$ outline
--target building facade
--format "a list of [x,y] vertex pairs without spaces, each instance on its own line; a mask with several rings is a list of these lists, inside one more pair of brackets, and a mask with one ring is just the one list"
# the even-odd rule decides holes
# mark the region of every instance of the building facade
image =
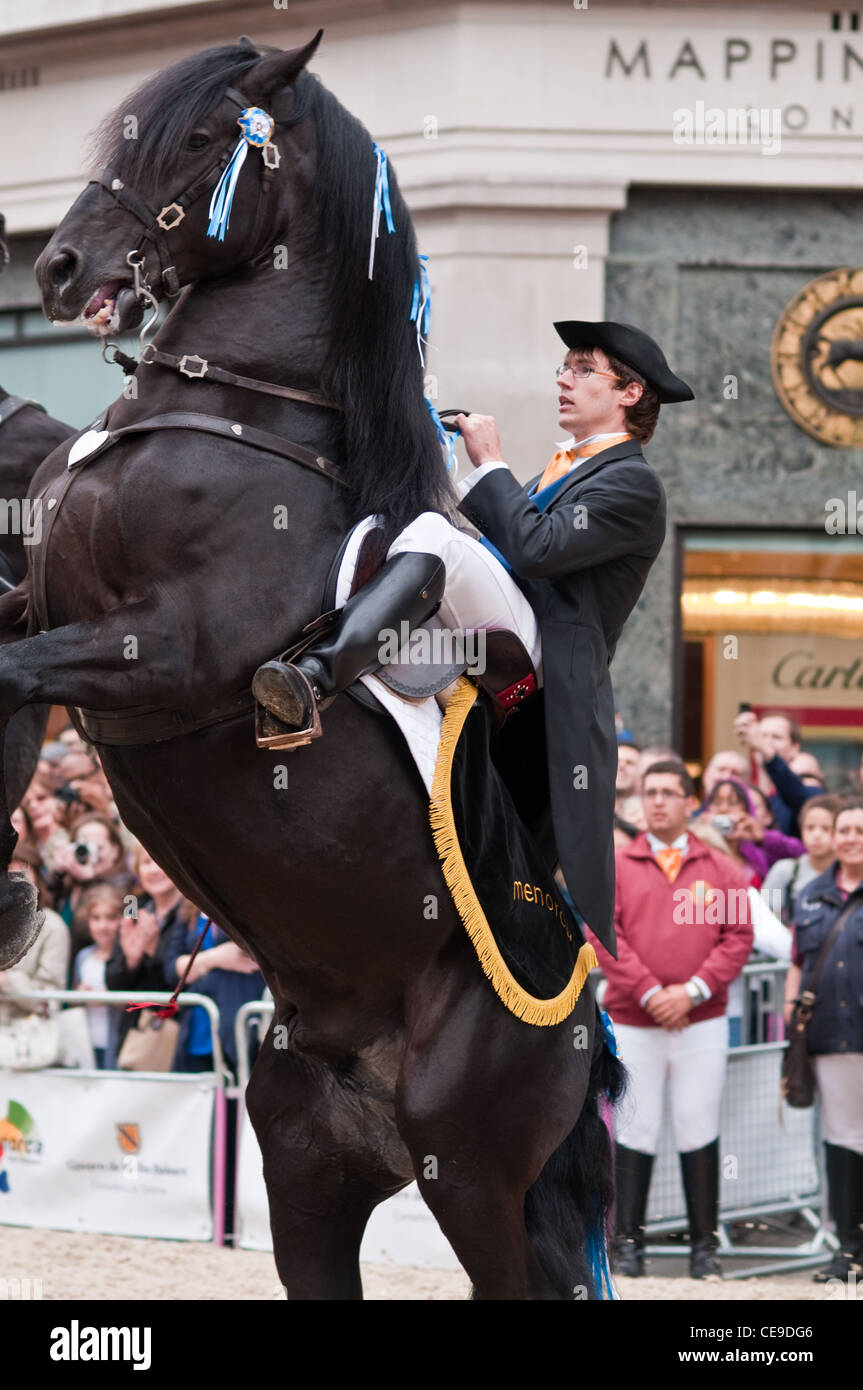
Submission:
[[429,259],[433,305],[427,390],[438,406],[461,405],[498,417],[506,456],[524,479],[545,465],[557,436],[553,372],[562,348],[551,326],[554,318],[618,318],[651,331],[697,394],[695,403],[665,409],[648,455],[669,492],[669,538],[617,651],[613,673],[621,716],[645,740],[672,740],[694,764],[731,742],[729,726],[739,702],[798,713],[808,741],[838,773],[859,755],[863,677],[863,485],[858,480],[863,434],[863,319],[854,272],[863,262],[863,37],[855,16],[804,5],[616,5],[606,0],[419,4],[418,0],[299,0],[284,3],[119,3],[0,0],[0,126],[6,133],[0,175],[0,209],[6,214],[14,262],[0,281],[0,381],[81,427],[121,389],[119,373],[103,364],[93,341],[43,321],[31,272],[32,260],[87,178],[87,141],[100,119],[151,73],[186,53],[248,33],[255,42],[291,48],[326,28],[312,68],[388,151]]

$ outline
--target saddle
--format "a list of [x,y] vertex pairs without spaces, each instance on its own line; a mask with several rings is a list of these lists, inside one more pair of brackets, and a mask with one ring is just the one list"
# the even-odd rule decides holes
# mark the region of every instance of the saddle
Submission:
[[[442,700],[460,676],[467,674],[489,697],[499,723],[537,689],[536,676],[529,654],[517,635],[507,630],[484,630],[480,633],[466,633],[462,651],[454,652],[452,634],[436,613],[410,635],[411,641],[402,645],[396,658],[378,666],[371,673],[400,698],[415,702],[439,695]],[[312,646],[336,619],[340,610],[335,605],[339,580],[349,547],[361,527],[368,527],[359,544],[348,596],[352,596],[377,573],[386,559],[387,545],[382,527],[361,522],[346,536],[333,559],[324,588],[323,612],[303,629],[302,636],[281,655],[280,660],[290,663]],[[366,707],[384,713],[383,707],[364,683],[358,680],[344,692]],[[280,737],[268,733],[261,707],[256,705],[256,742],[261,746],[279,745]],[[468,660],[468,649],[476,655],[477,647],[482,654],[482,662]],[[420,652],[419,658],[411,659],[411,648]]]

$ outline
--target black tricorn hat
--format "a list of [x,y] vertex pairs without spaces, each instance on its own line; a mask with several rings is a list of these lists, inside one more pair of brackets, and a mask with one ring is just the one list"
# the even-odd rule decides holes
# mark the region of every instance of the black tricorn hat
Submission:
[[615,357],[640,374],[658,394],[660,402],[665,404],[694,400],[694,393],[687,383],[672,372],[660,347],[648,334],[631,325],[613,322],[560,321],[553,324],[568,349],[598,347],[607,354]]

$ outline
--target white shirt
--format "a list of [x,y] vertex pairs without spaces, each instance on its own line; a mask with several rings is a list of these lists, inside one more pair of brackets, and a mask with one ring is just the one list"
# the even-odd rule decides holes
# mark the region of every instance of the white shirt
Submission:
[[[473,474],[457,485],[461,498],[465,496],[478,481],[488,473],[496,469],[509,467],[504,461],[488,461],[474,470]],[[619,437],[620,431],[608,433],[597,433],[576,442],[572,435],[566,440],[556,443],[555,447],[557,451],[570,450],[577,450],[593,442]],[[572,472],[584,463],[583,459],[574,462],[568,472]]]

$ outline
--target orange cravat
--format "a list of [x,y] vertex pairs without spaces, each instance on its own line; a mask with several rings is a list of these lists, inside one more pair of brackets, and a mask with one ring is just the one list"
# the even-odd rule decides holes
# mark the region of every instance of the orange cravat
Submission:
[[537,491],[540,491],[558,480],[571,470],[574,463],[599,453],[631,438],[631,434],[623,433],[609,438],[592,442],[577,449],[559,450],[551,458],[537,486]]
[[674,882],[680,871],[683,860],[683,851],[679,848],[667,847],[655,853],[655,857],[662,868],[670,883]]

